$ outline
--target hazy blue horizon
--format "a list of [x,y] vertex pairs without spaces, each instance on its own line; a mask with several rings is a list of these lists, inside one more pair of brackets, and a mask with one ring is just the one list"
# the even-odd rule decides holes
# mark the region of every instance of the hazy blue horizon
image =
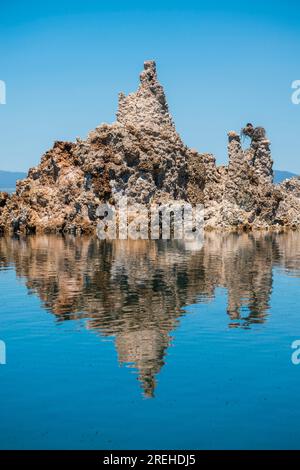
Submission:
[[41,155],[57,140],[75,140],[76,136],[85,137],[89,131],[101,123],[114,121],[119,91],[128,93],[136,89],[144,60],[156,59],[159,79],[165,89],[171,113],[185,143],[201,152],[211,152],[216,156],[218,165],[227,161],[227,132],[232,129],[238,130],[248,121],[264,126],[272,143],[272,153],[275,168],[300,174],[298,140],[300,121],[300,107],[291,103],[291,83],[300,78],[299,64],[296,58],[300,43],[300,5],[293,1],[284,2],[271,1],[242,4],[236,1],[204,3],[190,2],[147,2],[142,5],[135,1],[106,3],[93,1],[71,2],[54,0],[51,4],[41,4],[35,1],[2,6],[0,22],[0,50],[1,56],[0,79],[7,83],[7,105],[0,105],[0,170],[25,171],[39,163]]

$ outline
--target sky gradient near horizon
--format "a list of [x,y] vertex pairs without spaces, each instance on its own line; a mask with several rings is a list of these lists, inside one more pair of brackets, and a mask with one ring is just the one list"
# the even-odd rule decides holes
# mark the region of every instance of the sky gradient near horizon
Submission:
[[24,171],[38,164],[41,156],[57,140],[74,140],[77,135],[84,138],[89,131],[101,123],[114,121],[119,91],[127,93],[136,90],[144,59],[156,59],[159,79],[163,85],[176,126],[185,143],[201,152],[212,152],[220,165],[227,162],[227,132],[233,129],[238,131],[247,121],[266,127],[270,139],[275,168],[300,173],[300,105],[291,104],[292,82],[300,78],[300,3],[293,0],[282,2],[275,0],[243,2],[234,0],[205,2],[156,0],[141,2],[131,0],[106,2],[93,0],[79,1],[54,0],[45,4],[37,1],[17,1],[0,7],[0,80],[5,80],[7,91],[7,103],[0,106],[0,170]]

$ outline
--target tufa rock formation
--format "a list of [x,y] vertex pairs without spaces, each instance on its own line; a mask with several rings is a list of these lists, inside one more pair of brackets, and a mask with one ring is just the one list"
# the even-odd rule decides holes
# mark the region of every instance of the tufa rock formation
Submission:
[[72,232],[79,233],[95,231],[97,224],[97,207],[104,202],[115,204],[120,196],[126,195],[129,203],[165,203],[172,200],[187,201],[193,204],[203,204],[205,209],[205,229],[263,229],[284,227],[298,227],[300,223],[300,181],[296,180],[274,186],[269,142],[263,128],[254,128],[250,123],[243,129],[242,134],[251,138],[250,148],[243,151],[239,135],[233,131],[228,134],[229,165],[217,167],[213,155],[200,153],[185,146],[177,132],[169,112],[164,91],[157,79],[155,61],[146,61],[140,77],[140,85],[137,91],[128,95],[120,94],[117,121],[112,124],[103,124],[91,131],[85,140],[78,139],[74,142],[55,142],[53,148],[46,152],[38,166],[29,170],[27,178],[18,182],[15,194],[10,196],[0,192],[0,231],[25,233],[44,232]]

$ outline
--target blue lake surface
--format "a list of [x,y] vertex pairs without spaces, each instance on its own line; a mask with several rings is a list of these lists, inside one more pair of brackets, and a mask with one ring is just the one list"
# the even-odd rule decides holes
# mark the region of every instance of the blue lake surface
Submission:
[[175,241],[118,241],[110,243],[84,237],[38,236],[15,238],[0,237],[0,339],[6,343],[6,365],[0,365],[0,449],[300,449],[300,406],[299,401],[300,367],[292,364],[292,342],[300,338],[300,233],[292,232],[283,234],[207,235],[202,249],[198,250]]

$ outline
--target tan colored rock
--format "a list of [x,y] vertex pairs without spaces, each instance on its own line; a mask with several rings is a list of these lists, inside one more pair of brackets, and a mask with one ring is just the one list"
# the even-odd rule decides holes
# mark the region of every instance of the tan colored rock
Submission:
[[185,146],[176,130],[168,108],[164,91],[158,80],[154,61],[146,61],[140,77],[140,84],[137,91],[128,95],[120,94],[117,121],[112,124],[102,124],[89,133],[85,141],[77,137],[76,142],[55,142],[53,148],[46,152],[38,166],[29,170],[27,178],[18,182],[15,194],[11,196],[0,194],[0,231],[27,232],[94,232],[98,222],[97,209],[102,202],[116,203],[120,196],[127,196],[129,203],[166,203],[173,200],[187,201],[194,205],[203,204],[205,208],[205,228],[238,229],[291,227],[300,226],[300,182],[292,181],[274,187],[270,143],[263,128],[248,124],[241,132],[251,138],[250,149],[242,150],[239,134],[234,131],[228,133],[229,165],[217,167],[213,155],[200,153]]

